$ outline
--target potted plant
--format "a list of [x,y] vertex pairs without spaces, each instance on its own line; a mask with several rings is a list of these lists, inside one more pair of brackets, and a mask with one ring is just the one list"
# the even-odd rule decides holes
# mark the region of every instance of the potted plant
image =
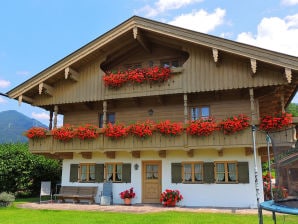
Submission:
[[82,140],[87,139],[94,139],[98,137],[99,135],[98,130],[100,129],[97,126],[89,124],[85,124],[85,125],[77,127],[75,131],[75,136],[80,139]]
[[153,132],[155,128],[154,122],[149,120],[143,122],[138,121],[137,123],[131,125],[130,128],[130,132],[134,135],[138,137],[143,138],[150,136],[152,136]]
[[157,124],[156,127],[157,131],[164,135],[171,136],[176,136],[181,135],[183,131],[183,127],[182,123],[178,123],[172,122],[169,120],[165,120],[167,121],[162,121]]
[[161,193],[160,202],[164,205],[162,206],[168,207],[172,207],[176,206],[176,203],[179,202],[183,199],[183,197],[179,190],[175,190],[167,189],[165,191]]
[[133,197],[134,198],[136,195],[134,191],[133,192],[133,188],[129,188],[131,189],[128,189],[124,191],[123,191],[119,194],[121,198],[122,199],[124,200],[124,204],[127,205],[131,205],[131,201]]
[[75,137],[75,131],[74,127],[68,124],[65,125],[59,128],[56,128],[52,130],[52,134],[54,138],[59,140],[62,141],[69,141]]
[[282,129],[291,125],[293,120],[292,115],[293,114],[287,113],[283,113],[279,114],[271,115],[266,115],[261,118],[259,128],[267,132],[273,131],[277,131]]
[[126,125],[119,123],[120,124],[116,124],[108,123],[106,128],[105,129],[105,136],[112,138],[112,139],[116,139],[127,136],[129,133],[130,128],[125,126]]
[[218,128],[217,124],[213,118],[209,117],[210,118],[202,118],[191,122],[188,126],[186,130],[189,135],[196,136],[208,136],[212,134],[213,132],[218,130]]
[[0,193],[0,207],[6,207],[11,205],[13,201],[14,202],[15,200],[15,196],[13,194],[5,192],[1,192],[3,193]]
[[46,137],[47,129],[42,127],[33,127],[29,129],[25,134],[27,138],[34,139],[44,138]]

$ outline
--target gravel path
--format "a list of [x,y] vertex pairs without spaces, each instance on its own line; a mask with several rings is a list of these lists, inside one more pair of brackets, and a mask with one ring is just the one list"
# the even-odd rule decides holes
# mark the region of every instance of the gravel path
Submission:
[[[180,206],[172,207],[163,207],[162,205],[144,204],[135,204],[130,206],[120,205],[115,205],[103,206],[96,204],[88,205],[90,204],[83,204],[61,203],[23,203],[18,205],[19,208],[35,209],[58,210],[73,210],[96,211],[118,212],[139,213],[161,212],[170,211],[180,211],[208,213],[221,213],[244,214],[258,214],[257,209],[246,209],[224,208],[210,208],[188,207],[178,207]],[[266,211],[263,211],[264,215],[265,213],[272,214]]]

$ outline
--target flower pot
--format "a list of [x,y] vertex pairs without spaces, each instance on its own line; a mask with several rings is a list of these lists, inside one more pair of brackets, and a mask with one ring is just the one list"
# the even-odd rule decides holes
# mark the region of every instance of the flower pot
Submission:
[[127,205],[131,205],[131,198],[124,198],[123,201],[124,199],[124,204]]
[[165,202],[164,205],[166,207],[175,207],[177,202],[175,201],[167,201],[169,202]]

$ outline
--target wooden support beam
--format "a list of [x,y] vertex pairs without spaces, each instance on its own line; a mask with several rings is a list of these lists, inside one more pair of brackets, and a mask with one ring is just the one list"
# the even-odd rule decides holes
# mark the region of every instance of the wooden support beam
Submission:
[[140,158],[140,151],[132,151],[132,156],[135,158]]
[[82,158],[88,159],[92,159],[92,152],[81,152]]
[[218,49],[214,48],[212,48],[212,52],[214,61],[216,63],[218,63],[218,56],[219,52]]
[[164,158],[166,158],[166,150],[160,150],[159,152],[158,150],[159,157]]
[[250,60],[252,72],[254,74],[256,74],[257,68],[257,60],[252,58]]
[[60,153],[55,153],[54,155],[58,156],[57,157],[57,158],[62,159],[73,159],[73,152],[62,152]]
[[194,149],[191,149],[187,151],[187,156],[189,157],[193,157],[194,155]]
[[114,159],[115,159],[116,154],[115,151],[106,151],[105,153],[107,157],[107,158]]
[[285,68],[285,76],[289,84],[290,82],[291,84],[292,78],[292,70],[289,68]]
[[145,39],[143,35],[142,36],[140,30],[136,27],[134,27],[133,30],[133,36],[143,48],[146,52],[151,53],[151,50],[147,40]]
[[54,88],[51,86],[47,84],[42,82],[42,83],[39,84],[39,94],[41,95],[43,91],[43,89],[45,93],[51,96],[53,96]]
[[23,100],[31,104],[32,104],[34,100],[31,98],[24,95],[20,95],[18,98],[18,101],[19,107],[23,101]]
[[245,147],[245,155],[248,156],[253,154],[253,148],[251,147]]
[[68,79],[69,78],[74,81],[77,82],[78,80],[79,73],[70,67],[66,67],[68,68],[65,68],[65,79]]
[[219,149],[218,151],[218,155],[219,157],[223,157],[223,149]]

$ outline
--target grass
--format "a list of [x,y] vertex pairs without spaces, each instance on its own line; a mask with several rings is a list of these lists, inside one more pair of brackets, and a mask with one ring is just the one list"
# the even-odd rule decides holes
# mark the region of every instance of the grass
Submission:
[[[6,208],[0,208],[0,223],[11,224],[40,224],[38,223],[47,224],[81,224],[116,223],[127,224],[140,223],[144,224],[165,223],[178,224],[182,223],[189,224],[198,224],[202,223],[207,224],[218,224],[216,223],[227,224],[233,223],[247,224],[258,223],[258,219],[257,215],[224,214],[183,212],[175,212],[171,211],[165,212],[141,214],[107,212],[91,211],[64,211],[44,210],[22,209],[15,206],[17,203],[21,203],[25,200],[18,200],[13,206]],[[298,224],[298,216],[277,214],[277,223],[281,223],[294,224]],[[264,224],[274,223],[270,215],[264,215]],[[36,201],[36,199],[32,199],[31,201]]]

